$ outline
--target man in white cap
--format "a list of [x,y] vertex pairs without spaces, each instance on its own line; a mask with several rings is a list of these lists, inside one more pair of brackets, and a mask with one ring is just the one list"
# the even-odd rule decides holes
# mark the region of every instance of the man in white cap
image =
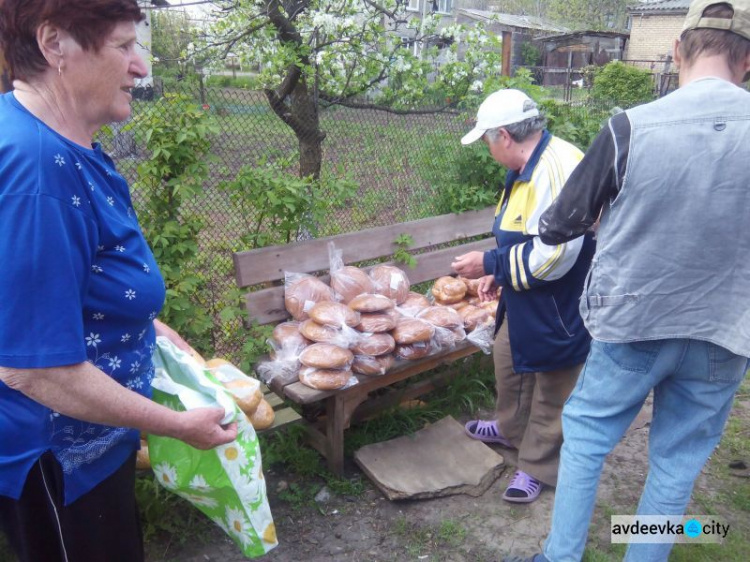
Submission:
[[475,127],[461,140],[464,145],[483,138],[494,159],[508,169],[504,190],[500,198],[493,227],[498,249],[486,252],[471,252],[457,257],[452,266],[457,273],[470,278],[481,278],[480,295],[484,301],[494,299],[499,286],[502,290],[497,315],[494,352],[497,398],[495,420],[472,420],[466,424],[466,432],[471,438],[518,449],[518,468],[502,497],[508,502],[529,503],[537,499],[543,486],[556,486],[562,433],[560,419],[562,407],[574,386],[591,343],[578,311],[578,302],[595,247],[592,233],[562,244],[546,245],[538,237],[538,218],[548,208],[583,155],[579,149],[545,131],[545,121],[534,101],[518,90],[506,89],[491,94],[480,106]]
[[[649,470],[634,521],[660,524],[666,529],[682,523],[696,477],[719,442],[737,389],[747,372],[750,341],[750,93],[739,86],[750,77],[750,0],[696,0],[691,3],[682,33],[674,49],[681,87],[670,95],[613,117],[601,132],[560,195],[540,220],[540,236],[545,243],[557,245],[582,233],[601,216],[596,257],[581,302],[581,313],[593,339],[585,368],[563,412],[564,441],[550,534],[541,553],[528,560],[536,562],[573,562],[582,558],[603,463],[653,391],[654,404],[649,436]],[[632,537],[625,556],[627,562],[667,561],[676,535],[665,533],[659,536]]]

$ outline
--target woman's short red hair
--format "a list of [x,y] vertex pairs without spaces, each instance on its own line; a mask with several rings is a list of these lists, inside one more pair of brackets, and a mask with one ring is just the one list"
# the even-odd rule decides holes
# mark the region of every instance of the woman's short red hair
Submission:
[[48,65],[37,44],[36,33],[39,26],[45,22],[56,25],[70,33],[84,50],[98,51],[102,46],[106,38],[118,23],[125,21],[139,22],[145,17],[136,0],[0,0],[0,45],[13,77],[26,80],[44,71]]

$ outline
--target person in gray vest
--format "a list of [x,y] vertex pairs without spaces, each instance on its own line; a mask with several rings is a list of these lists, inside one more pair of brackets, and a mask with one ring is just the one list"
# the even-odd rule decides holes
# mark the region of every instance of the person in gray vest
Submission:
[[[565,562],[582,559],[604,459],[624,434],[653,389],[654,408],[649,438],[649,471],[636,516],[660,516],[665,521],[681,523],[696,478],[720,439],[736,392],[747,371],[750,348],[750,92],[739,86],[750,78],[750,0],[696,0],[691,3],[682,33],[674,48],[681,88],[668,96],[617,115],[608,122],[555,201],[540,219],[540,237],[545,244],[560,244],[581,235],[600,217],[596,252],[580,304],[581,315],[593,339],[587,361],[562,415],[563,442],[551,529],[542,552],[527,560]],[[630,543],[624,559],[630,561],[667,561],[675,536],[663,535],[657,543]]]

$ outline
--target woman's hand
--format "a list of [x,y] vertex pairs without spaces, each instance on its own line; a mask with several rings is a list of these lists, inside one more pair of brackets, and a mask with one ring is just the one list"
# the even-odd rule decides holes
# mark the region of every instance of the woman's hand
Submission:
[[460,275],[467,278],[474,279],[481,277],[485,274],[484,267],[484,256],[483,252],[473,251],[456,257],[450,267]]
[[199,408],[192,410],[181,412],[183,430],[175,437],[196,448],[206,450],[233,441],[237,436],[238,430],[236,421],[224,426],[220,425],[225,413],[222,408]]
[[194,351],[192,347],[174,330],[162,322],[157,319],[154,322],[156,336],[162,336],[168,339],[180,349],[192,355]]

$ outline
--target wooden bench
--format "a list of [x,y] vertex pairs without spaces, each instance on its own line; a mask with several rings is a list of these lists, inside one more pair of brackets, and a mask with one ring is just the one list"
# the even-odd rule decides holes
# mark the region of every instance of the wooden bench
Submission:
[[[345,264],[373,263],[389,259],[397,248],[393,241],[404,233],[414,241],[408,250],[418,252],[416,267],[410,268],[398,264],[407,274],[412,285],[430,281],[451,273],[450,265],[455,256],[474,250],[485,251],[497,246],[490,232],[494,208],[484,210],[445,215],[317,239],[235,253],[233,257],[238,287],[251,289],[246,295],[246,307],[250,321],[262,325],[275,324],[288,319],[289,315],[285,309],[283,280],[286,273],[323,273],[329,270],[329,242],[333,241],[336,247],[342,250]],[[452,349],[417,361],[397,361],[388,373],[379,377],[358,376],[359,384],[337,391],[323,391],[310,388],[298,382],[283,385],[271,380],[270,387],[277,395],[302,406],[323,402],[326,415],[308,425],[311,444],[325,456],[332,472],[342,475],[344,456],[344,431],[352,422],[373,414],[396,403],[394,397],[370,396],[373,392],[477,352],[478,348],[465,342]],[[428,379],[399,392],[398,399],[413,398],[435,387]],[[328,281],[328,275],[321,275],[321,279]]]

